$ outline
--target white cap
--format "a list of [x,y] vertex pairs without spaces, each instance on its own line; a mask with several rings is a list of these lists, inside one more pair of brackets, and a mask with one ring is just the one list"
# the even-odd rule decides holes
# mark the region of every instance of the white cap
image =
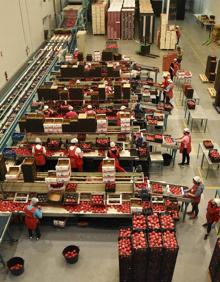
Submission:
[[65,85],[64,90],[68,90],[66,86]]
[[92,107],[93,106],[89,105],[88,104],[87,109],[92,109]]
[[77,138],[74,138],[71,140],[71,144],[75,144],[78,143],[78,139]]
[[188,128],[184,128],[183,132],[190,133],[190,129]]
[[168,81],[169,83],[173,83],[172,79],[169,78]]
[[193,179],[196,183],[201,183],[201,180],[199,176],[194,176]]
[[169,74],[167,73],[163,73],[162,77],[165,78],[169,76]]
[[76,80],[76,83],[79,84],[80,82],[80,80]]
[[214,198],[213,202],[219,207],[220,205],[220,199],[218,198]]
[[176,28],[179,28],[178,24],[177,26],[176,24]]
[[175,57],[174,62],[177,62],[177,58],[176,59]]
[[76,152],[76,154],[80,154],[82,152],[80,148],[76,148],[75,154]]
[[76,48],[75,47],[75,51],[78,51],[80,49]]
[[126,109],[126,105],[125,107],[124,105],[120,107],[120,110],[125,110]]
[[110,146],[111,148],[115,147],[116,143],[115,145],[115,142],[110,142]]
[[39,202],[38,198],[34,197],[31,199],[31,204],[34,205],[35,205]]
[[35,139],[35,143],[41,143],[41,139],[38,137]]
[[46,110],[50,109],[49,108],[49,106],[45,105],[43,109]]
[[73,109],[72,105],[71,107],[70,105],[68,108],[69,111],[72,111]]

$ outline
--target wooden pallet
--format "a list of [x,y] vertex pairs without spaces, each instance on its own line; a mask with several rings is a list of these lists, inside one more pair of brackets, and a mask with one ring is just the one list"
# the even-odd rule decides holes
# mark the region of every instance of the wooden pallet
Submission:
[[208,88],[208,91],[211,97],[214,98],[216,97],[216,90],[213,88]]
[[199,76],[200,80],[204,83],[208,83],[209,81],[205,74],[200,74]]

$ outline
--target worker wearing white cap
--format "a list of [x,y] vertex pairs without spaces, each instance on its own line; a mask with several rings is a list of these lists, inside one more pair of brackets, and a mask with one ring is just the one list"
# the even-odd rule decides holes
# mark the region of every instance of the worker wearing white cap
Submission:
[[220,200],[219,198],[215,198],[211,200],[208,203],[206,217],[206,223],[202,225],[204,226],[202,227],[207,227],[207,231],[204,237],[204,240],[207,240],[208,237],[210,232],[211,232],[212,226],[213,224],[218,222],[220,218]]
[[120,112],[119,110],[116,115],[117,121],[117,126],[120,126],[121,124],[121,114],[123,114],[126,110],[126,106],[122,105],[120,108]]
[[46,149],[42,144],[41,140],[38,136],[35,140],[35,145],[33,145],[32,149],[32,153],[34,157],[36,166],[40,170],[44,170],[46,163],[46,159],[45,157],[46,153]]
[[172,79],[169,78],[167,81],[168,85],[167,86],[164,90],[165,96],[165,103],[167,104],[171,104],[170,101],[173,97],[173,92],[174,84],[172,80]]
[[43,109],[42,113],[43,112],[44,117],[51,117],[53,113],[53,112],[49,107],[48,105],[44,105]]
[[75,48],[73,55],[74,59],[76,59],[77,61],[79,52],[78,48]]
[[191,136],[189,128],[184,128],[183,132],[183,136],[182,137],[177,139],[177,143],[178,141],[180,144],[180,152],[182,155],[182,162],[179,163],[179,165],[188,165],[190,164],[190,160],[191,144]]
[[78,114],[74,111],[72,106],[69,106],[68,109],[69,110],[66,114],[65,117],[68,119],[77,119],[78,118]]
[[119,148],[116,146],[115,142],[110,142],[110,150],[109,148],[107,156],[110,158],[116,159],[115,160],[115,167],[116,171],[122,172],[126,172],[125,171],[120,165],[119,162],[120,155]]
[[192,210],[193,211],[186,213],[190,215],[190,219],[195,219],[198,217],[199,209],[198,207],[201,199],[201,196],[204,190],[204,185],[202,182],[201,178],[198,176],[194,176],[193,179],[193,185],[192,187],[187,194],[187,198],[188,197],[192,199]]
[[92,105],[88,105],[86,111],[87,115],[96,115],[96,112],[93,110]]
[[71,167],[72,170],[74,171],[78,171],[82,172],[83,170],[83,153],[79,147],[77,146],[78,142],[78,140],[77,138],[73,138],[71,141],[71,145],[68,150],[68,155],[70,159]]
[[32,239],[35,232],[36,238],[38,240],[39,240],[41,236],[41,235],[39,227],[39,219],[43,218],[42,217],[42,213],[41,209],[38,205],[39,199],[34,197],[33,199],[32,197],[30,204],[28,205],[24,208],[25,216],[25,224],[28,229],[29,238]]

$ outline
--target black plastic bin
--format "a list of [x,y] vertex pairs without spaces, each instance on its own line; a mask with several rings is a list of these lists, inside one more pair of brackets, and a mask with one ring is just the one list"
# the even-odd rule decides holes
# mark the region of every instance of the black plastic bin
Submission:
[[166,153],[162,154],[164,162],[164,164],[163,162],[164,166],[169,166],[170,165],[172,160],[172,156],[170,154]]
[[[79,247],[78,247],[74,245],[69,245],[71,246],[68,246],[64,249],[62,253],[67,263],[72,264],[76,263],[78,261],[79,253],[80,250]],[[75,250],[77,252],[77,256],[73,257],[74,258],[69,258],[64,255],[68,252],[71,252]]]
[[[13,275],[17,276],[21,275],[24,271],[24,259],[20,257],[14,257],[10,259],[7,262],[7,266],[10,271]],[[18,269],[12,267],[16,267],[16,265],[21,265],[22,267]]]

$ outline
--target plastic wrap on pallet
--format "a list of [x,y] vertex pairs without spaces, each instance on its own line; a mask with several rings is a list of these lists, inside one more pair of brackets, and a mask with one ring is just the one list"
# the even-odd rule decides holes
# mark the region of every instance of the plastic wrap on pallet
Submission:
[[92,4],[92,26],[93,34],[105,34],[106,30],[106,19],[107,1],[105,0],[99,0]]
[[121,10],[123,2],[123,0],[117,0],[113,1],[112,1],[108,10],[108,15],[107,34],[107,38],[110,39],[120,39],[121,37]]

